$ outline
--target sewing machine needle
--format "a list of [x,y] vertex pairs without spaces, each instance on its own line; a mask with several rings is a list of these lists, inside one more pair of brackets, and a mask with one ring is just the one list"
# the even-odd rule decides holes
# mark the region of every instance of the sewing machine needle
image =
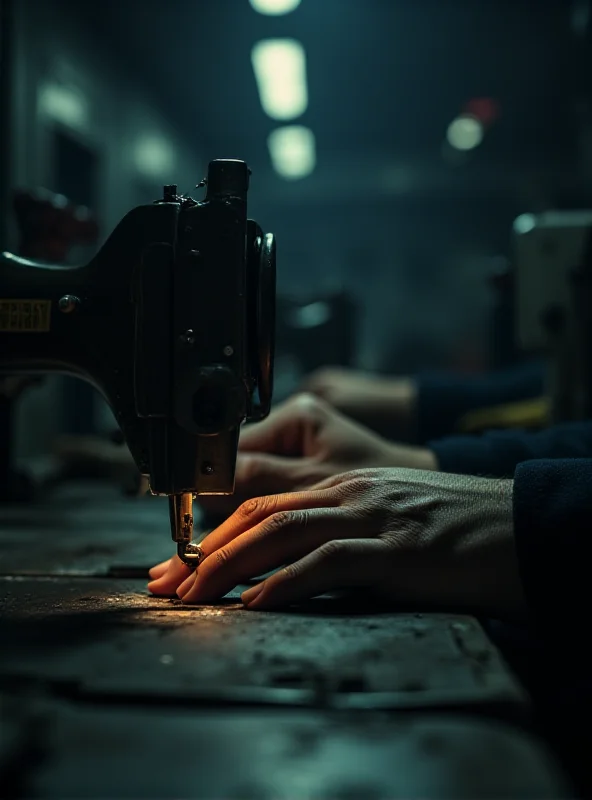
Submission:
[[169,506],[172,538],[177,544],[177,553],[180,559],[188,566],[193,568],[198,566],[205,556],[201,548],[192,542],[193,534],[193,493],[183,493],[178,495],[169,496]]

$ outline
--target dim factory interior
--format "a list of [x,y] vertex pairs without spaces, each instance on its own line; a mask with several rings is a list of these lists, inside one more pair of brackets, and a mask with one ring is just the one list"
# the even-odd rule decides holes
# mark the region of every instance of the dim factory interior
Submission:
[[592,487],[592,1],[581,0],[138,0],[86,4],[73,0],[0,0],[0,798],[123,798],[278,799],[574,798],[591,796],[590,733],[592,674],[588,652]]

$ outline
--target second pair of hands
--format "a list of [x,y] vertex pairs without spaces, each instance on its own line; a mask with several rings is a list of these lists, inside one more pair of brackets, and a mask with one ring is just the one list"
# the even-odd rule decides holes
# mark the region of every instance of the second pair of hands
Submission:
[[243,431],[237,465],[235,496],[207,504],[208,511],[230,516],[200,543],[206,557],[194,574],[176,556],[150,570],[149,590],[155,594],[177,595],[186,603],[204,603],[216,601],[240,583],[277,569],[271,577],[244,592],[241,599],[248,608],[263,609],[288,605],[334,589],[357,588],[391,600],[471,607],[487,613],[515,614],[523,605],[512,531],[512,481],[497,481],[438,473],[436,460],[429,450],[392,444],[353,422],[316,397],[302,394],[277,408],[268,419]]

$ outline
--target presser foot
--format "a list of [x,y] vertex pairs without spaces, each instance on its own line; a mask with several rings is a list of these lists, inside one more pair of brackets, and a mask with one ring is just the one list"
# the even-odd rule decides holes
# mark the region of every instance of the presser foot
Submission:
[[196,569],[205,558],[205,554],[200,546],[192,542],[179,542],[177,546],[177,553],[180,559],[191,569]]

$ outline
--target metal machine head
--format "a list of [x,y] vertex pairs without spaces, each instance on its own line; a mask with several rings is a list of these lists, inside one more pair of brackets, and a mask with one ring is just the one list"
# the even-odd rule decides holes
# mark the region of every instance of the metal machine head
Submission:
[[[257,223],[247,219],[247,194],[250,174],[245,162],[232,160],[211,161],[206,179],[207,195],[200,203],[176,196],[175,187],[166,187],[161,204],[178,208],[176,239],[172,251],[156,243],[145,251],[138,280],[135,373],[135,392],[138,415],[149,420],[150,483],[152,492],[172,496],[170,503],[172,533],[179,546],[179,555],[189,562],[193,520],[191,501],[193,494],[228,494],[233,492],[240,423],[261,419],[269,413],[272,395],[275,299],[275,241],[271,234],[265,235]],[[162,298],[169,296],[167,324],[163,326]],[[154,334],[154,320],[160,315],[158,342]]]
[[148,476],[153,494],[172,496],[173,539],[184,544],[191,540],[177,512],[182,506],[187,517],[187,494],[232,494],[240,426],[243,421],[261,419],[269,413],[272,392],[275,315],[275,239],[246,215],[250,171],[243,161],[228,159],[211,161],[205,181],[206,195],[201,201],[178,195],[175,186],[165,187],[162,199],[129,212],[93,260],[86,267],[61,269],[3,254],[0,266],[0,297],[9,298],[0,305],[0,371],[59,372],[74,374],[94,384],[109,401],[140,472]]
[[168,187],[163,200],[156,204],[176,214],[175,242],[168,244],[156,241],[144,249],[140,269],[136,275],[135,396],[137,415],[149,423],[150,488],[156,494],[228,494],[234,490],[234,473],[240,424],[245,420],[259,420],[269,413],[272,392],[275,300],[275,241],[271,234],[265,235],[257,223],[247,219],[247,197],[249,170],[243,161],[221,160],[209,163],[206,199],[198,202],[173,195],[174,187]]

